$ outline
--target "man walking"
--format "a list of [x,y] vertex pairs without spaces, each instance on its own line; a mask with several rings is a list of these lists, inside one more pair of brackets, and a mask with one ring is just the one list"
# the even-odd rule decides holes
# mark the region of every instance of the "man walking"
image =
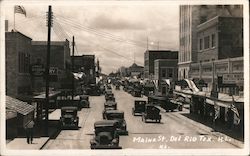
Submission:
[[32,119],[25,127],[26,131],[27,143],[30,144],[31,143],[32,145],[33,137],[33,132],[34,122]]

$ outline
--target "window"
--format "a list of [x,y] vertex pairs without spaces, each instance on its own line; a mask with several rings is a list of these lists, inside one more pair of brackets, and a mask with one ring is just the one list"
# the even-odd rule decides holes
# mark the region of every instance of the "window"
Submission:
[[19,72],[20,73],[29,73],[30,58],[30,54],[25,53],[21,52],[20,51],[18,58]]
[[216,40],[215,35],[216,34],[212,34],[211,40],[212,39],[211,43],[211,47],[215,47]]
[[202,37],[199,41],[199,50],[202,50],[203,48],[203,41]]
[[164,67],[162,70],[162,75],[161,73],[163,79],[164,78],[166,77],[166,69]]
[[204,39],[204,49],[208,49],[210,47],[209,42],[210,37],[208,36],[207,35]]
[[172,68],[168,68],[167,71],[167,76],[168,78],[172,78],[173,76],[173,69]]

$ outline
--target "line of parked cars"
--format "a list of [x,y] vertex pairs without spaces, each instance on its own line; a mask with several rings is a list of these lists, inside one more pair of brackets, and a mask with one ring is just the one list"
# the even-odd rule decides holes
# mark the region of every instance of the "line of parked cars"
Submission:
[[115,100],[114,94],[112,92],[112,87],[109,85],[106,86],[104,109],[102,113],[103,120],[95,122],[94,125],[95,133],[93,139],[90,140],[90,148],[93,149],[122,149],[119,145],[119,135],[126,135],[128,134],[126,121],[125,122],[124,116],[124,112],[119,110],[117,110],[117,103]]

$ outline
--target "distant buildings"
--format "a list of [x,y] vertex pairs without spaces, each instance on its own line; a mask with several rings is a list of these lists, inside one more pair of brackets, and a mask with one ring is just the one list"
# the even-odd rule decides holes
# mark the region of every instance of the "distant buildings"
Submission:
[[177,51],[163,50],[147,50],[144,54],[144,78],[154,79],[154,69],[155,71],[154,65],[154,61],[158,59],[177,59],[178,57],[178,53]]
[[134,76],[139,77],[141,78],[143,75],[144,67],[142,66],[140,66],[135,63],[133,63],[128,69],[128,74],[132,77],[136,77]]

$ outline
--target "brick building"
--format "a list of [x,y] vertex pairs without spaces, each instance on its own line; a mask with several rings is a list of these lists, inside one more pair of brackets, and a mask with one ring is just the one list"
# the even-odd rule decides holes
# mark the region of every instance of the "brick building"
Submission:
[[[74,71],[77,72],[83,72],[85,75],[85,83],[95,83],[96,81],[96,76],[95,55],[83,55],[81,56],[74,56]],[[71,58],[73,57],[72,55]]]
[[[62,80],[66,78],[71,66],[70,53],[69,40],[64,40],[66,41],[51,41],[50,64],[51,69],[50,73],[51,77],[50,78],[50,87],[55,88],[61,88],[62,83],[61,85]],[[31,60],[31,64],[34,65],[41,65],[44,67],[46,66],[47,46],[47,42],[45,41],[32,41],[32,53],[33,59]],[[34,90],[38,91],[38,90],[42,91],[41,89],[45,87],[45,80],[43,77],[39,76],[34,76],[32,80],[34,88]]]
[[31,43],[32,39],[29,37],[19,32],[5,32],[5,36],[6,58],[5,57],[6,65],[6,93],[8,96],[17,97],[24,94],[27,95],[31,94],[31,77],[29,72],[29,68],[30,62],[32,59],[32,48]]
[[199,39],[197,37],[197,26],[217,16],[228,17],[243,17],[243,6],[241,5],[181,5],[180,8],[179,21],[180,19],[180,29],[179,38],[180,42],[179,53],[178,70],[179,74],[178,75],[178,79],[180,79],[189,78],[190,64],[193,63],[197,62],[197,56]]
[[178,53],[177,51],[163,50],[147,50],[144,54],[144,78],[146,78],[153,79],[154,77],[154,61],[158,59],[177,59],[178,57]]
[[158,86],[157,86],[159,94],[164,95],[168,92],[169,84],[170,86],[170,81],[176,81],[178,78],[178,58],[174,58],[176,59],[158,59],[154,61],[154,81],[155,79],[158,83]]
[[128,72],[129,76],[134,77],[132,76],[141,77],[143,76],[144,67],[142,66],[140,66],[135,63],[134,63],[128,68]]

